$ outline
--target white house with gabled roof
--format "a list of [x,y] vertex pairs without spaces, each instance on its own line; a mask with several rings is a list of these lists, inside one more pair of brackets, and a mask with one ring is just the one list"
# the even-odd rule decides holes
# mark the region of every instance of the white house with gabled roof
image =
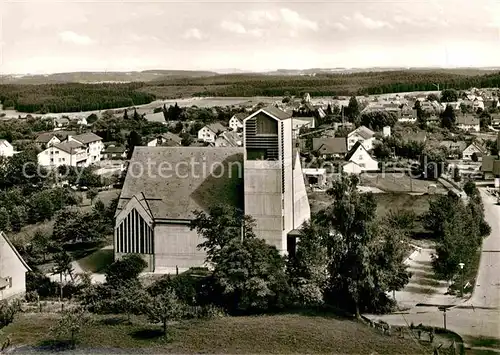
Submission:
[[369,151],[373,149],[374,139],[375,132],[364,126],[361,126],[356,129],[348,134],[347,141],[347,148],[349,152],[357,142],[361,142],[365,148]]
[[0,231],[0,300],[23,296],[26,291],[26,273],[31,270],[4,232]]

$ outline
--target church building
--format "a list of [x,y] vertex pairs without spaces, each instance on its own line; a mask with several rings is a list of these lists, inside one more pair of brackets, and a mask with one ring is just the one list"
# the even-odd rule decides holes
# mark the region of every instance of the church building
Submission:
[[243,147],[136,147],[130,162],[115,216],[114,251],[115,259],[130,253],[141,254],[148,264],[147,272],[168,273],[181,272],[193,267],[205,266],[205,252],[196,248],[202,239],[190,226],[196,210],[208,212],[209,208],[217,204],[224,204],[239,208],[255,219],[256,225],[254,231],[258,237],[277,247],[282,253],[293,252],[298,228],[310,217],[310,210],[298,151],[292,138],[293,120],[291,115],[275,107],[271,106],[258,110],[243,120]]

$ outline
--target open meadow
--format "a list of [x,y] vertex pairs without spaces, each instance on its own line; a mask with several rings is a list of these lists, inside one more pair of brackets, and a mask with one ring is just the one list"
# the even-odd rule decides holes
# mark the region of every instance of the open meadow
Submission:
[[[429,353],[428,343],[419,343],[407,337],[401,338],[395,334],[388,336],[375,329],[354,320],[325,314],[319,315],[284,314],[284,315],[234,317],[217,318],[209,320],[183,321],[169,326],[167,339],[164,337],[159,326],[152,325],[140,317],[133,317],[129,324],[124,316],[94,316],[93,323],[85,328],[76,351],[84,353],[271,353],[318,353],[341,354],[416,354]],[[17,353],[32,353],[52,350],[55,343],[50,329],[56,322],[57,314],[37,314],[20,314],[13,323],[3,329],[2,341],[8,335],[11,339],[11,343]]]

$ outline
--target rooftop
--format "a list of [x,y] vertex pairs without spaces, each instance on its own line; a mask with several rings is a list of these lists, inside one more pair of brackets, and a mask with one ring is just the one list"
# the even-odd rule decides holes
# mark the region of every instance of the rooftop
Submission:
[[118,205],[118,211],[134,196],[143,193],[152,215],[155,219],[180,220],[190,220],[194,218],[193,210],[207,211],[209,207],[222,203],[242,208],[243,148],[182,147],[135,147]]
[[80,135],[74,136],[72,137],[76,140],[77,140],[83,144],[86,144],[102,140],[102,138],[94,133],[90,132],[91,133],[85,133]]
[[78,142],[72,141],[68,141],[61,143],[57,143],[52,146],[70,154],[76,153],[75,150],[75,149],[79,148],[83,148],[83,145]]
[[313,138],[313,150],[323,154],[343,154],[347,153],[347,142],[346,138],[337,137],[335,138]]

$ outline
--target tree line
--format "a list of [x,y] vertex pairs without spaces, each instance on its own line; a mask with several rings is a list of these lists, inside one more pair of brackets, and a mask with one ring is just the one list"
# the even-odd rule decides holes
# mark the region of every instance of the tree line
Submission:
[[482,239],[490,234],[491,228],[485,220],[484,215],[484,208],[479,191],[473,182],[469,181],[464,185],[464,191],[468,197],[468,202],[452,193],[438,196],[431,201],[428,213],[423,219],[428,230],[432,231],[437,242],[436,253],[433,262],[434,267],[438,274],[443,276],[450,280],[458,276],[459,264],[464,263],[464,273],[474,268],[478,261],[478,252],[482,243]]
[[166,80],[149,83],[146,91],[155,92],[156,87],[175,87],[177,91],[184,86],[187,90],[193,87],[199,87],[204,89],[197,92],[193,96],[244,96],[285,96],[289,95],[300,96],[307,91],[312,96],[362,95],[418,91],[435,91],[437,83],[443,88],[467,89],[471,87],[500,87],[500,74],[466,75],[451,72],[410,70],[408,71],[392,71],[378,72],[326,74],[320,73],[313,77],[307,76],[285,76],[254,74],[250,75],[239,74],[229,75],[221,75],[198,78],[185,78]]
[[73,112],[97,110],[103,110],[120,107],[128,107],[136,105],[146,104],[151,102],[156,98],[153,94],[140,91],[144,84],[140,83],[118,84],[87,84],[70,83],[66,84],[19,85],[0,85],[0,100],[5,108],[13,108],[21,112],[35,113],[62,112]]

